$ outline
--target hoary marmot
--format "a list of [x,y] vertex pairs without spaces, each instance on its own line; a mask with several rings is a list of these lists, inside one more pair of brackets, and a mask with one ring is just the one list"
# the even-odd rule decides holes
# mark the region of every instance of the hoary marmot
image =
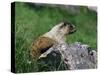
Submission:
[[31,54],[33,58],[39,58],[41,55],[42,54],[44,53],[51,47],[55,44],[66,42],[65,41],[66,36],[76,31],[76,29],[74,25],[68,22],[60,22],[60,23],[56,25],[48,32],[47,32],[41,36],[35,41],[34,42],[32,48]]

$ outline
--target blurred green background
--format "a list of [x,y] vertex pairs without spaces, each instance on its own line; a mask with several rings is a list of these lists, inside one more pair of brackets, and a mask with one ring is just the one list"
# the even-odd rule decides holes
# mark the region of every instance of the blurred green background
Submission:
[[24,72],[33,72],[46,71],[50,71],[63,70],[67,68],[63,68],[63,65],[62,68],[57,68],[57,65],[55,65],[55,66],[51,64],[52,65],[44,64],[46,63],[41,63],[36,61],[32,62],[32,60],[29,54],[29,51],[31,47],[32,42],[38,37],[51,29],[54,25],[58,23],[64,19],[65,19],[71,22],[76,26],[77,30],[77,32],[67,37],[67,38],[66,42],[68,43],[81,42],[87,44],[93,48],[94,49],[98,48],[97,47],[97,41],[96,43],[97,37],[97,13],[88,9],[86,6],[82,6],[78,7],[78,10],[71,10],[70,12],[70,9],[66,10],[62,5],[61,7],[46,5],[44,6],[40,5],[40,6],[29,3],[24,3],[16,2],[15,5],[15,26],[16,32],[15,30],[16,42],[16,51],[15,55],[16,65],[16,71],[17,73]]

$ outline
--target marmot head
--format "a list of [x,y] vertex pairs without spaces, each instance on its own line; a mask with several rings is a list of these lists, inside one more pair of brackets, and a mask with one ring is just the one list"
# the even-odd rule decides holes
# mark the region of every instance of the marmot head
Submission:
[[64,35],[71,34],[75,32],[76,32],[76,28],[75,27],[72,23],[65,21],[66,22],[62,22],[58,24],[50,30],[53,31],[55,33],[56,32],[57,33],[58,31],[58,34],[63,34]]

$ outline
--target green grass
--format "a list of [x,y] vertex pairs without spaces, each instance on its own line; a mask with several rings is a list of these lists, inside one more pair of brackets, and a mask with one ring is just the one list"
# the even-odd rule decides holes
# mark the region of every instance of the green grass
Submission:
[[[15,30],[16,36],[16,58],[15,56],[16,64],[16,72],[20,73],[21,72],[34,72],[45,71],[49,71],[62,70],[67,68],[61,68],[57,69],[57,66],[59,66],[54,64],[49,65],[44,63],[39,63],[41,62],[34,61],[30,58],[29,51],[31,47],[32,42],[38,37],[48,31],[56,24],[63,19],[66,19],[70,21],[74,24],[75,24],[77,28],[77,32],[76,33],[69,36],[67,38],[66,42],[71,43],[73,43],[77,41],[87,44],[93,48],[94,49],[98,48],[96,46],[97,41],[96,43],[97,34],[96,30],[97,24],[97,14],[94,12],[89,10],[85,7],[80,6],[80,12],[78,14],[74,14],[69,11],[55,7],[55,8],[50,7],[46,6],[47,7],[42,7],[41,9],[31,8],[27,5],[23,3],[16,3],[15,8],[16,8],[15,13],[16,13],[15,18],[15,26],[16,32]],[[33,62],[31,64],[30,61],[31,61]],[[61,66],[63,67],[63,63]]]

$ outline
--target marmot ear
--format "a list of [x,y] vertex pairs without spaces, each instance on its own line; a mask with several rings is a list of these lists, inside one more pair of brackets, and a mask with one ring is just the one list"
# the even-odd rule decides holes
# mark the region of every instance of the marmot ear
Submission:
[[64,21],[63,26],[66,26],[67,23],[65,22]]
[[67,25],[66,21],[65,23],[64,21],[61,26],[59,28],[61,29]]
[[61,29],[67,25],[64,23],[58,28]]

